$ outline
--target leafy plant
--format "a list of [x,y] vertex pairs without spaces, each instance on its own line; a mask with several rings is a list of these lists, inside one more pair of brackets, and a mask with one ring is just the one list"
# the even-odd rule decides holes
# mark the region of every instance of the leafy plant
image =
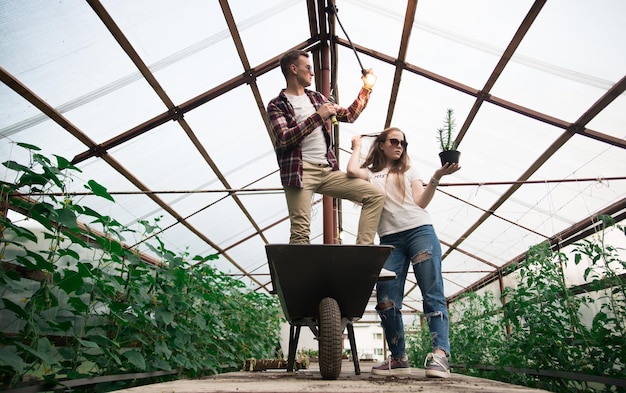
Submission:
[[[586,353],[588,349],[584,346],[587,336],[587,330],[581,318],[581,308],[590,300],[584,297],[574,296],[565,285],[562,266],[566,261],[565,255],[552,252],[548,243],[542,243],[530,248],[519,272],[518,288],[504,288],[503,297],[507,299],[504,308],[505,321],[510,325],[511,331],[507,346],[507,363],[512,366],[532,369],[582,372],[589,371],[583,360],[588,358]],[[552,380],[531,378],[521,375],[514,382],[554,389],[559,385]]]
[[625,228],[616,224],[612,217],[606,215],[598,217],[603,229],[590,239],[583,239],[575,244],[575,255],[574,262],[578,265],[585,261],[590,265],[584,270],[584,280],[591,280],[591,289],[596,295],[595,306],[600,308],[592,319],[589,335],[586,339],[593,348],[589,353],[590,358],[594,358],[594,362],[589,362],[588,367],[593,368],[593,373],[603,375],[626,375],[626,324],[626,283],[623,277],[626,270],[626,261],[620,258],[619,249],[605,242],[605,234],[609,228],[614,227],[626,235]]
[[441,151],[456,150],[455,138],[455,134],[456,124],[453,109],[449,108],[446,111],[446,115],[444,119],[443,126],[437,129],[438,135],[437,139],[438,139]]
[[[451,322],[450,340],[454,345],[453,362],[465,364],[469,374],[486,376],[480,372],[472,366],[488,364],[493,365],[500,364],[500,360],[502,344],[507,339],[505,326],[500,306],[492,292],[487,292],[482,295],[472,292],[455,302],[451,305],[450,314],[457,322]],[[456,348],[472,348],[467,351],[457,351]]]
[[[626,374],[626,285],[623,278],[626,265],[617,248],[605,243],[605,232],[613,228],[624,234],[624,229],[607,216],[599,216],[602,229],[596,236],[575,243],[571,255],[552,251],[548,243],[542,243],[530,248],[524,261],[508,269],[505,274],[515,274],[516,286],[504,288],[501,306],[492,292],[486,291],[481,295],[471,293],[453,303],[450,308],[450,335],[453,371],[558,392],[624,392],[624,387],[575,380],[557,376],[551,377],[516,370],[553,371],[623,379]],[[414,366],[421,367],[420,361],[431,348],[427,325],[416,333],[407,337],[407,350]],[[582,276],[588,284],[571,289],[565,284],[564,267],[572,261],[576,264],[589,263]]]
[[423,361],[428,353],[432,352],[432,337],[425,318],[423,317],[419,319],[416,318],[411,325],[405,325],[405,337],[407,354],[413,367],[423,367]]
[[[142,220],[144,244],[159,258],[156,264],[147,262],[140,254],[124,245],[124,236],[137,233],[116,220],[82,204],[66,191],[73,174],[81,171],[60,156],[53,161],[39,153],[38,146],[17,144],[30,152],[30,160],[26,165],[9,160],[2,164],[15,173],[15,182],[1,182],[0,198],[29,216],[24,223],[13,222],[0,213],[0,331],[0,389],[11,388],[30,380],[55,384],[64,380],[136,372],[180,370],[183,375],[196,376],[241,367],[247,358],[273,357],[279,335],[280,309],[276,299],[268,295],[247,290],[243,283],[218,271],[209,264],[217,255],[191,257],[188,253],[176,254],[168,250],[157,234],[159,217],[152,223]],[[97,196],[113,201],[107,189],[91,179],[85,187]],[[41,235],[23,225],[33,220],[43,227]],[[102,390],[124,387],[122,382],[113,382],[108,386],[98,386]],[[79,220],[89,225],[79,225]]]

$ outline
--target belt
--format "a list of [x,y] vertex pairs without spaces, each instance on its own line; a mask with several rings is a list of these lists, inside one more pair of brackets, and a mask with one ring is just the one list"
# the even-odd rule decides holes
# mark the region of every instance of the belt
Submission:
[[326,163],[313,163],[307,162],[307,163],[320,168],[325,168],[330,167],[330,164]]

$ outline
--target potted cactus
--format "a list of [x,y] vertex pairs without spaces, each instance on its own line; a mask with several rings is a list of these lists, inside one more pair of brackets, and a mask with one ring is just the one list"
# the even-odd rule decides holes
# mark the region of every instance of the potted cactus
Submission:
[[441,150],[439,154],[442,166],[447,162],[451,163],[459,163],[460,153],[457,149],[456,151],[455,130],[456,126],[453,109],[449,108],[446,111],[446,115],[443,126],[438,129],[438,139]]

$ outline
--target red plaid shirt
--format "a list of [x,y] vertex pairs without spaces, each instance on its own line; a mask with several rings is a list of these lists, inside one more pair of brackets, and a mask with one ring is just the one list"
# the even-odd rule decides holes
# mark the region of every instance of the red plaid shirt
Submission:
[[[278,96],[269,102],[267,109],[271,131],[275,137],[274,146],[280,170],[282,185],[302,188],[303,167],[301,146],[303,139],[321,125],[327,146],[327,155],[328,161],[334,171],[339,169],[336,157],[331,143],[329,122],[324,122],[320,115],[315,113],[299,124],[296,122],[295,111],[284,93],[284,88]],[[336,116],[338,121],[353,123],[366,106],[370,96],[370,92],[362,87],[356,100],[347,108],[338,108]],[[306,89],[305,92],[317,110],[320,106],[328,101],[321,93]]]

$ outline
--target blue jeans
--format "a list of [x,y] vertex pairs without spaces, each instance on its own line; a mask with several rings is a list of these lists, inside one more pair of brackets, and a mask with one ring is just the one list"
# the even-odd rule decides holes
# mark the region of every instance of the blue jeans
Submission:
[[406,352],[403,321],[401,312],[405,283],[409,267],[412,263],[415,276],[423,297],[423,308],[432,338],[433,350],[443,349],[449,357],[450,352],[449,337],[449,323],[447,307],[444,292],[441,265],[442,253],[440,243],[432,225],[425,225],[409,230],[381,237],[380,243],[384,245],[391,245],[395,247],[385,263],[384,268],[395,272],[397,276],[394,280],[376,282],[377,304],[376,309],[381,318],[381,322],[392,357],[396,359],[400,359],[406,356]]

